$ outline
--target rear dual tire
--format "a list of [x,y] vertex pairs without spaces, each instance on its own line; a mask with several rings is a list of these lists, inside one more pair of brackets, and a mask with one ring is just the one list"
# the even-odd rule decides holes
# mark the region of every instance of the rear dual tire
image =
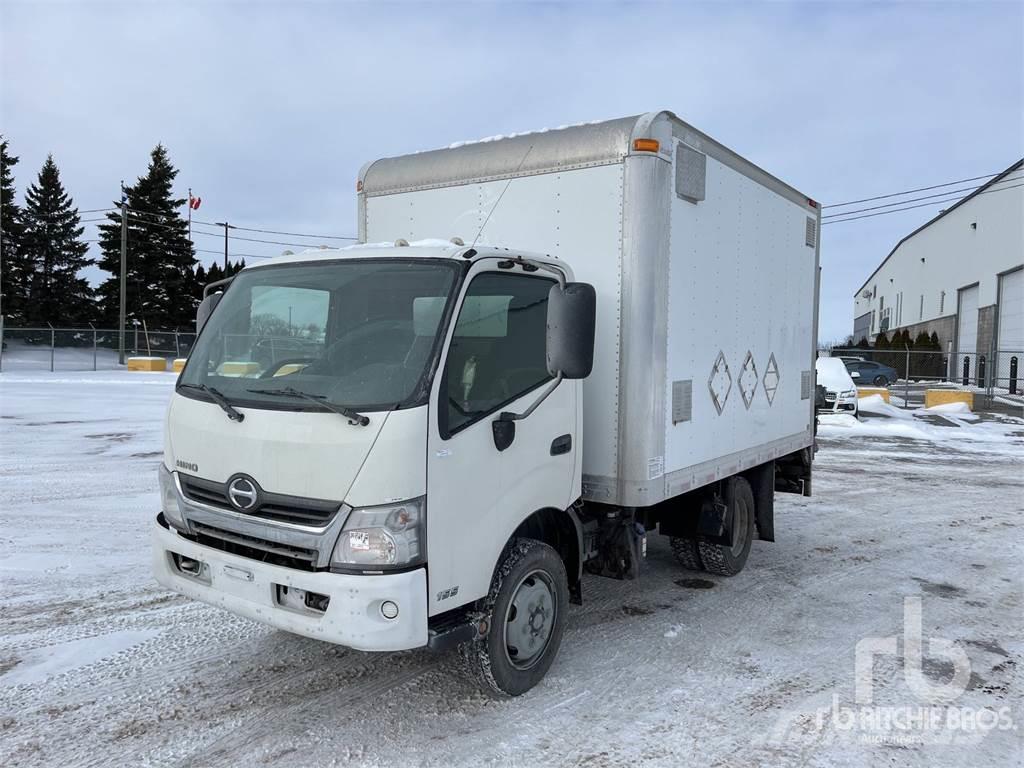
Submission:
[[696,539],[672,537],[671,542],[673,554],[678,563],[688,570],[703,571],[722,576],[733,576],[742,571],[745,566],[755,534],[755,508],[752,490],[747,480],[741,477],[732,477],[724,482],[722,499],[726,506],[731,530],[735,532],[734,543],[730,546],[709,541],[701,536]]

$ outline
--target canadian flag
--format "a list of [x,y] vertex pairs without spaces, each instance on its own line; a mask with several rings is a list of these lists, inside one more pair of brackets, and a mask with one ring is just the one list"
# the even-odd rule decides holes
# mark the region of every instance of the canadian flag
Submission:
[[189,198],[189,208],[192,210],[196,210],[200,208],[201,202],[201,197],[193,197],[190,193]]

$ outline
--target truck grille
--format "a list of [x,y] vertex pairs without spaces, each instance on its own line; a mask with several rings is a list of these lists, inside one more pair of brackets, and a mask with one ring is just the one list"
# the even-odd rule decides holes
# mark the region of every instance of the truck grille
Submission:
[[319,554],[316,550],[297,547],[221,529],[216,527],[193,521],[191,525],[195,533],[194,540],[200,544],[243,557],[300,570],[313,571]]
[[[326,525],[334,516],[340,507],[340,503],[328,500],[313,499],[262,492],[261,501],[257,509],[244,513],[252,517],[302,525],[321,526]],[[238,512],[228,501],[225,484],[196,477],[179,474],[182,492],[189,500],[227,511]]]

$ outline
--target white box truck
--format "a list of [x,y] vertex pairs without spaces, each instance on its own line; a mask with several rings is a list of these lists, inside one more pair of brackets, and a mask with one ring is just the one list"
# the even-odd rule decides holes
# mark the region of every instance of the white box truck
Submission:
[[152,530],[156,579],[176,591],[282,629],[363,650],[460,647],[487,690],[507,696],[525,692],[543,677],[559,648],[569,604],[583,602],[582,574],[635,578],[649,531],[667,535],[681,567],[729,576],[743,569],[753,539],[774,540],[774,492],[810,493],[820,207],[808,198],[666,111],[375,161],[364,166],[357,183],[361,246],[289,255],[248,267],[231,280],[209,287],[198,314],[199,337],[168,406],[161,511]]

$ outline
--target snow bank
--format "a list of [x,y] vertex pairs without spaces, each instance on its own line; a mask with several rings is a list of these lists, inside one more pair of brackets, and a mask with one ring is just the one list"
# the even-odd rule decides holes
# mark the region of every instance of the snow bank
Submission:
[[861,421],[849,414],[824,414],[819,417],[818,435],[828,437],[832,436],[839,437],[855,436],[862,437],[898,437],[923,440],[929,440],[933,437],[920,425],[913,424],[903,419],[899,421],[881,420]]
[[966,402],[953,402],[936,405],[923,410],[928,413],[952,414],[972,413],[971,409]]
[[861,412],[876,415],[880,415],[894,418],[907,419],[913,418],[911,413],[903,409],[897,407],[885,402],[882,396],[878,394],[873,394],[858,399],[858,407]]

